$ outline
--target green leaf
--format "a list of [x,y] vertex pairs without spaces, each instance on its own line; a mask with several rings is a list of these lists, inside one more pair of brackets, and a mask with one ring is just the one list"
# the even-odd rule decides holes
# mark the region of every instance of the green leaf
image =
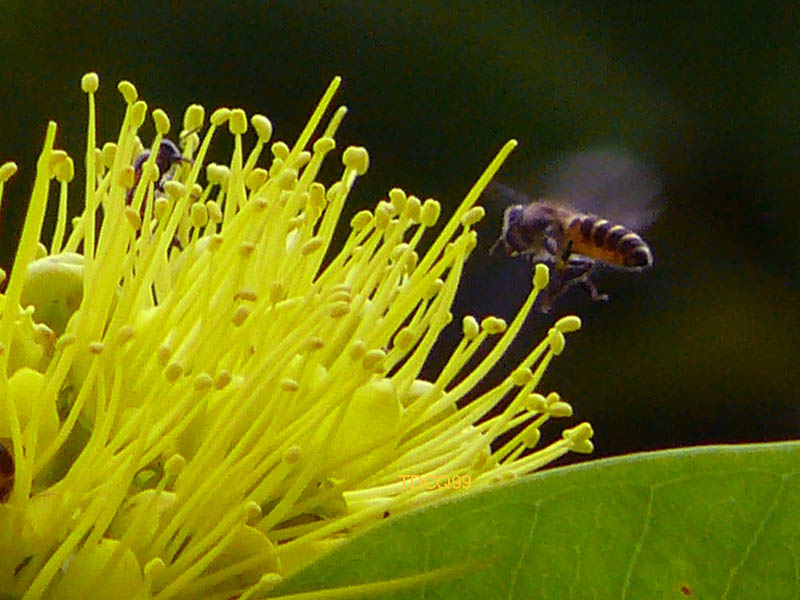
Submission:
[[392,598],[514,598],[527,599],[616,598],[783,599],[800,597],[800,441],[773,444],[705,447],[655,452],[603,460],[543,472],[514,483],[479,492],[453,492],[452,500],[385,521],[286,581],[275,593],[318,590],[406,577],[445,567],[465,566],[467,571],[448,578],[432,575],[432,581],[392,593]]

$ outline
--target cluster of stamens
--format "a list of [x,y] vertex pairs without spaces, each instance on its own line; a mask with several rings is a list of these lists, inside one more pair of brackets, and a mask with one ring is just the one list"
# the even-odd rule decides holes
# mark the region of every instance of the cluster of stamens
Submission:
[[[23,236],[5,296],[0,329],[0,369],[16,476],[7,504],[19,514],[19,543],[3,548],[10,570],[0,574],[1,587],[36,596],[57,585],[62,597],[88,592],[95,583],[130,576],[147,596],[161,599],[261,592],[368,523],[457,492],[450,487],[408,486],[405,477],[469,477],[474,489],[523,475],[570,451],[591,452],[591,428],[586,423],[565,431],[561,440],[539,449],[540,427],[551,418],[572,416],[572,408],[555,393],[544,396],[535,391],[550,361],[565,348],[564,334],[581,326],[577,317],[563,317],[501,384],[475,398],[473,389],[502,358],[548,279],[547,268],[537,267],[533,290],[510,325],[495,317],[463,317],[463,339],[433,381],[422,380],[421,371],[435,342],[453,317],[450,311],[467,257],[476,245],[475,225],[484,213],[474,202],[516,143],[508,142],[424,251],[423,239],[439,222],[440,204],[393,189],[374,211],[361,211],[351,219],[349,236],[338,253],[331,250],[332,236],[353,183],[367,171],[369,159],[364,147],[345,148],[341,177],[328,187],[317,181],[323,160],[337,147],[333,138],[347,110],[338,108],[312,144],[312,139],[340,81],[335,78],[294,146],[274,142],[266,166],[262,157],[273,132],[270,122],[259,114],[249,119],[257,140],[248,154],[243,146],[249,123],[243,110],[217,109],[203,137],[204,110],[198,104],[187,108],[180,138],[183,159],[166,173],[158,172],[156,151],[137,163],[143,149],[136,134],[146,121],[147,107],[129,82],[118,85],[128,107],[118,140],[96,147],[94,105],[97,77],[90,74],[82,82],[90,103],[84,208],[67,229],[67,188],[74,175],[72,159],[54,147],[55,125],[49,127]],[[38,242],[52,178],[60,182],[57,224],[49,249]],[[235,144],[229,165],[203,166],[214,135],[226,124]],[[153,110],[156,149],[171,131],[166,113]],[[467,363],[490,337],[496,342],[485,358],[465,373]],[[505,434],[508,440],[493,453],[490,444]],[[3,165],[0,178],[4,183],[14,170]],[[24,410],[24,399],[35,391],[37,400]],[[502,412],[491,411],[510,395]]]

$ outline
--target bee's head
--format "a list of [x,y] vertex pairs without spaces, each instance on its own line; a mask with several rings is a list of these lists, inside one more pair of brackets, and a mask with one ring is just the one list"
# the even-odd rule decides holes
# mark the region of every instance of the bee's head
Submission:
[[170,140],[165,138],[161,142],[156,159],[156,163],[161,174],[166,173],[175,163],[185,162],[192,163],[191,159],[184,157],[176,144]]
[[502,248],[507,256],[514,256],[523,251],[520,243],[521,241],[519,233],[524,205],[515,205],[507,208],[504,213],[503,218],[503,223],[500,237],[493,245],[490,250],[490,254],[495,254],[499,248]]
[[555,236],[558,235],[557,228],[550,213],[548,208],[534,203],[530,205],[512,205],[505,210],[501,235],[490,250],[490,254],[494,254],[499,247],[503,248],[507,256],[534,253],[544,249],[551,253],[554,253]]

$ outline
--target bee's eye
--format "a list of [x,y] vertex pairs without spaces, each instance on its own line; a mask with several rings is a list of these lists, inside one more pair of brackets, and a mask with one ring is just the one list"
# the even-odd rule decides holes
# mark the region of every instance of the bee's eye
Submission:
[[521,223],[523,214],[523,207],[519,206],[514,206],[507,209],[505,218],[507,227],[511,227],[519,225]]

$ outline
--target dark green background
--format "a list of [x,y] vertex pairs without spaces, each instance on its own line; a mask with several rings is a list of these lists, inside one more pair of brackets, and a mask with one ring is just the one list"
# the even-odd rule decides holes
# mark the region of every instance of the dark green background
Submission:
[[[8,189],[3,209],[1,265],[8,267],[32,180],[34,164],[48,118],[60,123],[59,144],[80,161],[84,145],[85,99],[79,88],[79,76],[91,69],[101,74],[100,129],[103,141],[114,138],[123,107],[114,86],[121,78],[132,80],[150,105],[166,108],[177,126],[184,107],[191,102],[263,112],[272,119],[277,137],[292,143],[329,80],[338,73],[345,79],[337,100],[351,107],[338,141],[368,146],[371,169],[359,182],[346,216],[377,201],[393,186],[442,201],[446,213],[455,206],[502,143],[514,136],[521,143],[502,173],[510,181],[524,181],[559,155],[600,144],[627,146],[662,174],[665,202],[661,218],[647,234],[657,262],[653,271],[637,276],[613,274],[600,283],[612,296],[611,303],[592,305],[578,293],[557,307],[556,314],[576,310],[585,322],[545,380],[545,390],[556,389],[575,405],[577,417],[594,423],[599,455],[717,441],[761,441],[798,436],[798,235],[798,191],[800,187],[800,30],[795,3],[716,2],[691,5],[649,1],[634,9],[618,3],[420,3],[412,8],[405,2],[174,2],[58,3],[5,1],[0,28],[0,160],[15,159],[22,168]],[[481,227],[481,242],[466,274],[454,315],[497,313],[510,318],[529,289],[524,264],[489,260],[485,253],[499,230],[500,211],[494,207]],[[551,319],[532,317],[514,351],[518,356],[541,338]]]

